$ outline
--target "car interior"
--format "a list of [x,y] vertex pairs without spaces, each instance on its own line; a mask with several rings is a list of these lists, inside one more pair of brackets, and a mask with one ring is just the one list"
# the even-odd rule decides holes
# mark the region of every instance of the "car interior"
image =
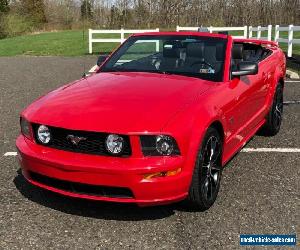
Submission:
[[180,70],[185,72],[189,72],[209,74],[215,74],[221,71],[224,60],[224,46],[215,42],[207,41],[195,41],[191,42],[173,41],[165,41],[163,45],[162,57],[158,59],[161,61],[156,67],[162,71],[173,71]]
[[272,51],[259,45],[248,43],[235,43],[233,44],[232,53],[232,61],[231,59],[232,65],[232,71],[236,70],[239,63],[243,61],[251,62],[255,62],[257,63],[263,60],[270,55],[271,55]]
[[[220,72],[222,68],[224,60],[224,49],[222,44],[211,43],[210,41],[192,42],[166,41],[163,46],[163,55],[158,66],[159,70],[166,71],[180,69],[187,72],[212,73],[214,74]],[[263,60],[270,55],[272,51],[257,44],[245,43],[234,43],[232,50],[232,70],[237,70],[237,65],[241,62],[253,62],[257,63]]]
[[[180,74],[185,73],[193,76],[201,74],[201,77],[205,79],[219,81],[222,79],[223,72],[222,72],[224,61],[226,47],[224,41],[208,40],[199,40],[191,38],[192,39],[180,40],[166,40],[161,43],[160,51],[153,51],[152,53],[140,51],[131,53],[133,55],[131,60],[125,60],[121,57],[117,62],[114,67],[117,70],[152,71],[156,72],[176,73]],[[142,57],[143,52],[146,56]]]
[[[226,47],[224,41],[218,41],[214,39],[200,40],[189,38],[183,40],[163,40],[159,51],[155,50],[151,52],[145,51],[145,47],[141,47],[138,51],[131,50],[134,51],[124,55],[130,55],[129,59],[125,60],[121,57],[114,66],[115,70],[125,70],[162,72],[169,73],[188,74],[191,76],[201,75],[200,77],[207,80],[220,81],[223,79],[223,69]],[[232,71],[237,71],[240,62],[253,62],[258,63],[270,55],[272,51],[257,44],[238,42],[233,44],[231,66]]]

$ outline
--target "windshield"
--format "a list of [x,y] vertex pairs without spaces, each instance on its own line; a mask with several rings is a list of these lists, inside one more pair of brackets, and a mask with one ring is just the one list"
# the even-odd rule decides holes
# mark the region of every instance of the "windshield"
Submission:
[[227,40],[222,38],[195,36],[174,35],[170,36],[139,36],[129,38],[105,64],[102,68],[100,72],[147,72],[165,74],[173,74],[184,75],[214,81],[222,81],[226,46]]

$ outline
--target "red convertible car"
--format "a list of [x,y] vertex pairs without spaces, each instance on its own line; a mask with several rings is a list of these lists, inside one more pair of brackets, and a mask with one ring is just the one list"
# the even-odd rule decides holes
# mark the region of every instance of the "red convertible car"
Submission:
[[275,135],[279,130],[282,122],[284,80],[286,67],[285,56],[276,43],[264,41],[244,39],[233,39],[230,35],[195,32],[160,32],[133,35],[107,58],[99,57],[99,67],[96,73],[61,87],[38,99],[23,111],[20,118],[21,133],[17,139],[16,144],[23,175],[32,184],[67,196],[106,201],[134,203],[143,206],[162,204],[185,200],[195,209],[202,210],[208,209],[215,202],[220,186],[222,170],[224,166],[259,130],[268,135]]

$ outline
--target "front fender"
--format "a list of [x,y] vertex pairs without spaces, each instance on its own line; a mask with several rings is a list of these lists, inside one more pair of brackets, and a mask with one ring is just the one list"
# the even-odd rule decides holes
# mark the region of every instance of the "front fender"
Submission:
[[173,135],[177,142],[181,153],[184,157],[184,166],[189,172],[192,177],[192,175],[197,155],[203,139],[205,135],[208,128],[216,121],[221,122],[223,127],[222,119],[223,115],[218,107],[210,104],[208,98],[203,98],[203,95],[201,98],[201,103],[191,105],[177,113],[168,123],[162,131]]

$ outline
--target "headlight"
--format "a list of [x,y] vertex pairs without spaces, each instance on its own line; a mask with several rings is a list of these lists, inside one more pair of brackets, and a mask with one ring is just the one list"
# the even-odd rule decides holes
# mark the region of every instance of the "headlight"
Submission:
[[180,152],[177,143],[173,137],[166,135],[147,135],[145,136],[141,136],[141,142],[143,154],[146,156],[157,156],[161,155],[165,156],[176,155],[180,155]]
[[47,144],[49,143],[51,139],[51,135],[50,131],[48,127],[44,125],[40,125],[38,128],[37,133],[37,139],[43,144]]
[[22,134],[28,138],[31,138],[30,123],[25,119],[21,117],[20,119],[20,123],[21,129]]
[[123,137],[120,136],[115,134],[109,134],[106,139],[106,143],[105,143],[107,151],[112,154],[117,155],[122,153],[124,146],[124,141]]

